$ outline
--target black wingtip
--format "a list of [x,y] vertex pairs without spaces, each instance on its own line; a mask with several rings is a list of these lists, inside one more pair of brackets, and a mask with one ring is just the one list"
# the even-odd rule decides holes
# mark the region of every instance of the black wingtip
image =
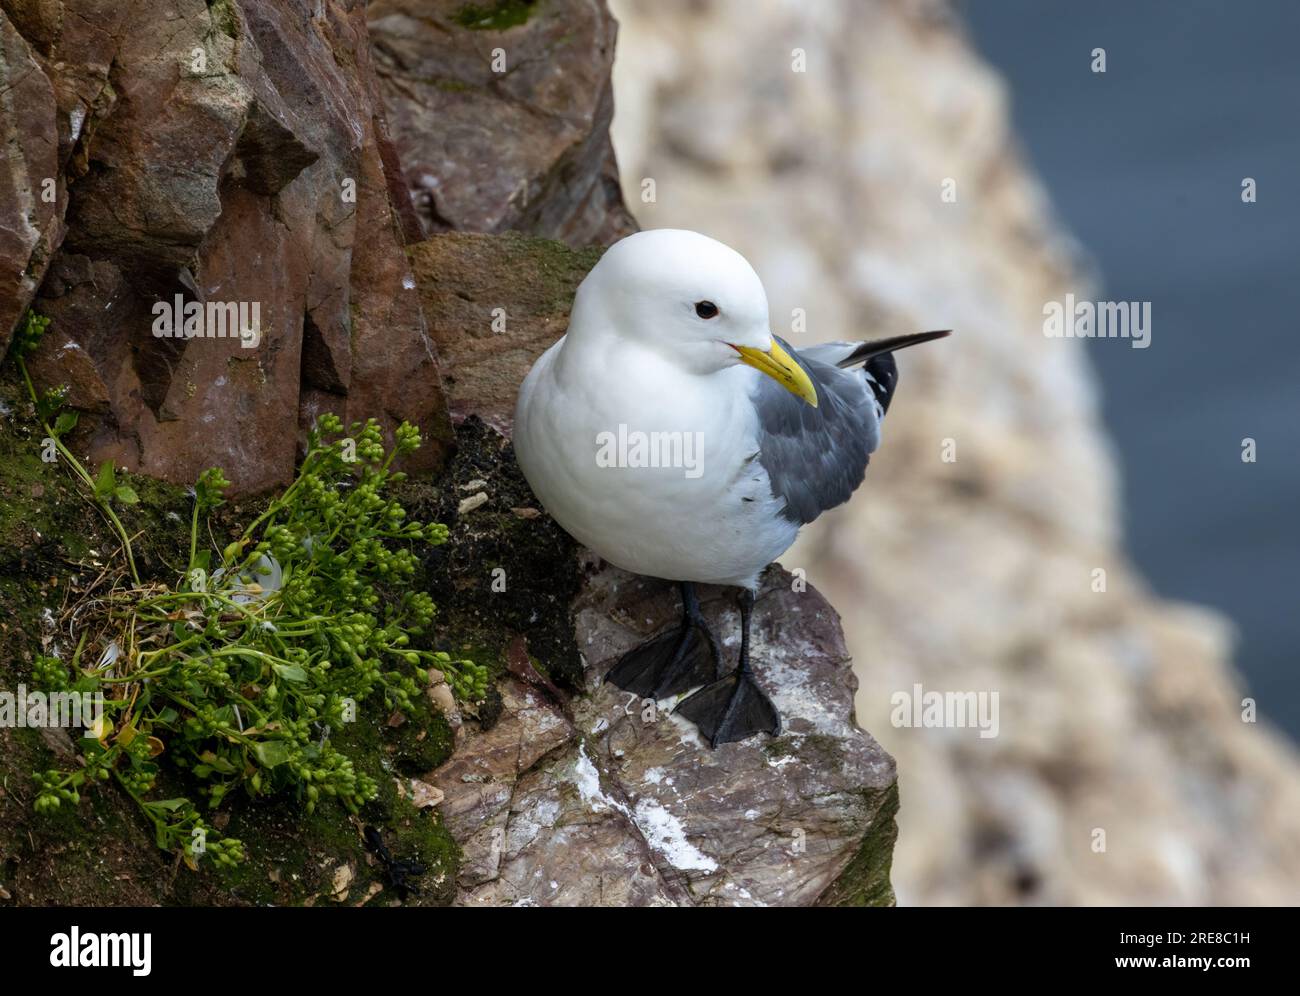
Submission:
[[863,343],[848,356],[838,362],[839,367],[844,368],[862,363],[874,356],[895,351],[914,345],[947,337],[953,334],[953,330],[945,329],[895,336]]

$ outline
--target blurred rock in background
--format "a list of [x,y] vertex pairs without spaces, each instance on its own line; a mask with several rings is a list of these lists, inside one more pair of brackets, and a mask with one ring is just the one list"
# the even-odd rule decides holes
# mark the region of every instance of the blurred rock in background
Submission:
[[[855,501],[815,523],[782,563],[806,573],[842,614],[859,679],[857,717],[897,759],[902,802],[893,880],[901,903],[1233,904],[1294,902],[1300,894],[1300,768],[1292,748],[1266,726],[1242,721],[1243,690],[1231,664],[1231,634],[1224,620],[1203,610],[1153,598],[1122,551],[1115,466],[1099,423],[1093,378],[1079,343],[1042,335],[1043,303],[1088,287],[1083,264],[1017,152],[1002,83],[974,53],[949,5],[942,2],[749,3],[742,0],[613,0],[619,27],[614,138],[628,201],[642,227],[690,227],[724,240],[749,256],[768,287],[774,331],[799,344],[952,327],[954,339],[900,356],[901,382],[879,452]],[[920,683],[926,691],[988,691],[1000,694],[1000,735],[982,740],[975,729],[910,729],[891,726],[891,697]]]

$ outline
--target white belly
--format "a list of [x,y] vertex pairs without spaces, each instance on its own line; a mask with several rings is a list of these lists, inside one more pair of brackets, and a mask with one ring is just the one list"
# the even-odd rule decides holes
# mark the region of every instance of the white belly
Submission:
[[514,430],[515,454],[527,480],[549,514],[580,542],[612,564],[633,572],[673,580],[752,586],[759,572],[788,548],[797,534],[797,525],[782,517],[767,475],[755,456],[755,418],[748,399],[751,369],[737,366],[706,378],[692,379],[670,396],[656,386],[673,380],[670,371],[655,370],[653,359],[639,358],[635,370],[617,370],[597,365],[598,373],[559,383],[554,364],[563,339],[541,357],[521,387]]

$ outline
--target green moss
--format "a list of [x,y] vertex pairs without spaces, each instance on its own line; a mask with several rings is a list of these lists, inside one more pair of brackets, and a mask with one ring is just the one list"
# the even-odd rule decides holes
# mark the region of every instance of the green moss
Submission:
[[575,289],[600,259],[606,248],[602,246],[592,246],[575,249],[562,242],[526,235],[513,231],[490,237],[500,241],[500,252],[521,258],[530,275],[541,279],[551,289],[551,299],[545,303],[549,309],[560,314],[567,314],[572,304]]
[[[333,735],[350,743],[358,766],[377,780],[381,797],[354,817],[330,800],[308,815],[302,800],[288,794],[265,801],[234,796],[216,817],[225,833],[244,840],[248,859],[236,869],[191,871],[155,846],[151,829],[133,801],[110,782],[84,792],[82,803],[42,815],[33,811],[32,772],[68,763],[53,750],[62,734],[26,729],[0,729],[0,882],[18,904],[111,905],[212,905],[328,903],[335,869],[346,863],[355,871],[346,902],[393,903],[397,898],[380,862],[368,850],[362,835],[365,825],[377,827],[394,857],[419,860],[427,869],[408,905],[442,905],[453,900],[459,851],[435,809],[418,810],[398,793],[396,779],[427,772],[446,761],[454,744],[446,719],[422,702],[403,724],[390,728],[386,711],[364,708],[356,723]],[[113,535],[62,465],[42,463],[30,405],[11,364],[0,370],[0,689],[30,683],[32,655],[50,635],[43,617],[57,617],[71,586],[90,582],[119,549]],[[140,495],[139,504],[118,509],[133,541],[141,574],[146,579],[172,583],[187,559],[190,501],[183,488],[135,475],[118,475]],[[248,497],[230,501],[211,521],[219,540],[258,514],[266,498]],[[168,768],[163,786],[189,792],[186,773]],[[367,900],[375,884],[383,889]]]
[[795,738],[788,736],[782,736],[769,740],[763,744],[762,749],[769,759],[776,760],[794,755],[796,751]]
[[843,872],[820,897],[818,906],[894,906],[896,901],[890,880],[893,852],[898,833],[895,817],[899,806],[898,786],[896,781],[883,792],[876,790],[863,790],[862,805],[869,829],[857,852]]
[[[511,447],[477,418],[468,419],[458,430],[455,453],[437,484],[408,480],[393,492],[416,520],[445,522],[450,530],[447,544],[429,549],[415,581],[432,594],[438,606],[435,641],[438,648],[487,666],[493,680],[505,672],[510,644],[525,636],[528,657],[558,684],[577,690],[582,684],[582,666],[575,640],[570,607],[581,585],[574,541],[547,516],[523,520],[510,511],[516,507],[540,507],[518,468]],[[470,481],[485,481],[491,502],[461,519],[456,511]],[[494,590],[493,580],[503,576],[506,590]],[[493,568],[503,569],[505,575],[494,575]]]
[[453,21],[460,26],[473,30],[501,31],[526,23],[538,5],[537,0],[496,0],[496,2],[482,5],[471,3],[465,4],[453,16]]
[[556,317],[568,315],[576,288],[604,254],[605,247],[593,246],[575,249],[561,242],[511,231],[498,234],[443,232],[408,247],[408,254],[425,298],[427,315],[449,324],[479,316],[477,300],[512,301],[511,313]]
[[786,757],[799,757],[810,765],[817,766],[837,762],[840,755],[840,745],[836,739],[822,734],[809,734],[805,735],[787,735],[775,738],[765,743],[762,748],[769,759],[775,760]]
[[[56,902],[73,905],[162,904],[199,905],[294,905],[331,902],[334,871],[345,863],[354,871],[346,903],[390,904],[398,898],[379,861],[368,850],[362,835],[365,825],[378,827],[393,856],[418,860],[427,871],[415,881],[421,892],[406,899],[407,905],[447,905],[454,899],[459,850],[435,809],[418,810],[399,793],[394,770],[410,764],[416,756],[399,731],[417,729],[413,721],[396,731],[387,727],[381,714],[365,713],[344,736],[379,785],[379,797],[354,817],[332,801],[308,815],[301,800],[290,794],[255,802],[236,795],[225,807],[221,830],[245,841],[246,861],[234,869],[192,872],[155,848],[145,821],[126,797],[109,785],[91,790],[77,807],[65,806],[50,814],[35,814],[21,788],[32,770],[52,766],[57,759],[38,730],[0,730],[5,781],[12,789],[0,798],[0,858],[11,859],[13,867],[0,866],[0,878],[20,902]],[[440,763],[450,751],[450,732],[441,720],[442,734],[424,738],[430,745],[419,764]],[[183,778],[172,771],[168,788],[183,790]]]
[[207,0],[209,15],[214,26],[223,34],[232,39],[238,40],[238,16],[233,8],[232,0]]
[[[373,815],[380,817],[386,830],[385,843],[394,858],[419,861],[426,871],[415,881],[421,893],[410,904],[426,906],[449,905],[455,898],[455,880],[460,858],[460,849],[434,809],[417,809],[412,802],[397,792],[395,782],[390,780],[381,791],[381,797],[369,807]],[[381,895],[373,901],[377,904],[385,897]],[[393,895],[391,889],[387,889],[390,901]]]
[[[236,869],[191,871],[155,846],[151,829],[132,801],[112,783],[89,789],[80,805],[41,816],[32,811],[31,773],[55,765],[55,756],[38,730],[0,730],[0,881],[22,904],[115,905],[213,905],[329,903],[334,872],[345,863],[355,872],[346,902],[393,903],[397,895],[362,836],[366,825],[377,827],[394,858],[418,860],[427,869],[410,904],[435,905],[453,902],[460,851],[435,808],[419,810],[398,792],[398,781],[434,770],[450,756],[455,738],[445,718],[423,702],[403,722],[390,727],[388,712],[371,708],[332,736],[380,786],[380,797],[354,816],[330,800],[308,815],[302,800],[288,794],[270,799],[229,798],[216,818],[223,833],[243,840],[248,859]],[[549,517],[521,518],[509,509],[539,506],[518,469],[510,445],[474,418],[458,429],[452,458],[436,480],[416,475],[394,489],[414,519],[448,523],[449,543],[426,549],[417,581],[440,606],[431,638],[439,649],[486,664],[495,678],[504,673],[515,641],[525,636],[524,652],[537,670],[563,686],[580,688],[582,676],[570,607],[581,585],[575,545]],[[40,440],[31,428],[31,407],[11,368],[0,370],[0,688],[29,681],[32,655],[45,633],[44,612],[58,613],[76,576],[83,585],[118,554],[113,534],[62,466],[39,461]],[[187,556],[190,501],[183,488],[135,475],[125,475],[141,502],[118,510],[135,542],[139,568],[144,579],[173,583]],[[566,306],[574,285],[599,256],[599,249],[579,254],[545,240],[506,235],[513,248],[526,250],[536,274],[537,298]],[[212,517],[211,528],[219,543],[261,512],[266,497],[233,498]],[[493,502],[462,518],[457,513],[467,483],[484,478]],[[494,690],[467,711],[489,727],[502,710],[500,695]],[[188,795],[187,773],[168,769],[164,785]],[[505,570],[506,592],[492,590],[492,567]]]
[[426,705],[417,714],[406,717],[404,722],[390,732],[390,743],[397,770],[402,773],[417,776],[429,773],[445,762],[450,756],[454,747],[454,733],[445,717]]
[[300,799],[289,796],[271,800],[237,800],[230,808],[230,821],[222,830],[245,841],[246,861],[233,870],[187,875],[173,901],[189,904],[231,903],[294,905],[331,903],[335,871],[346,864],[352,871],[344,904],[388,905],[399,898],[382,864],[366,845],[364,827],[377,827],[393,857],[419,861],[427,871],[414,880],[419,892],[406,898],[405,905],[447,905],[454,899],[459,850],[435,809],[418,809],[399,792],[393,770],[411,757],[401,748],[380,715],[365,714],[337,739],[362,758],[361,765],[377,780],[380,795],[353,817],[333,801],[308,814]]

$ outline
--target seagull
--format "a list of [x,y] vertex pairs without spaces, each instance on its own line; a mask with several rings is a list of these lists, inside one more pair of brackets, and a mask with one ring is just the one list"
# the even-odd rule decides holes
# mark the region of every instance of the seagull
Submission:
[[[848,500],[863,479],[898,379],[894,350],[949,335],[947,330],[897,336],[870,342],[833,342],[797,350],[770,332],[767,297],[758,274],[740,253],[692,230],[656,229],[633,234],[612,245],[577,288],[567,332],[537,360],[519,388],[513,436],[516,459],[538,500],[561,527],[606,561],[627,571],[679,583],[683,609],[680,625],[626,652],[605,679],[632,693],[660,701],[695,689],[674,711],[693,722],[712,748],[760,733],[780,735],[781,717],[756,680],[750,657],[750,625],[760,573],[790,547],[801,527]],[[718,642],[699,609],[697,583],[739,587],[741,638],[738,665],[727,673]]]

